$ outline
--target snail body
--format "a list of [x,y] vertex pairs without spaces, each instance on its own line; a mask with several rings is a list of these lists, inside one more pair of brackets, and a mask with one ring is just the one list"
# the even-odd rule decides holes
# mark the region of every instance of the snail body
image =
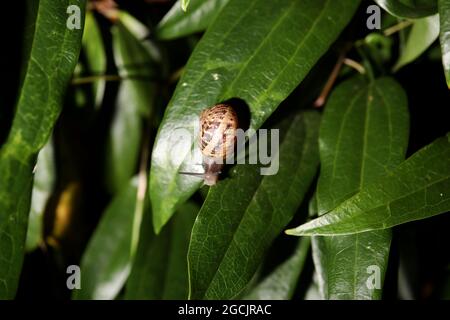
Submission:
[[238,121],[237,114],[231,106],[226,104],[218,104],[210,108],[203,110],[200,115],[200,128],[198,140],[198,144],[202,154],[202,163],[204,170],[204,174],[182,172],[182,174],[187,174],[202,177],[205,184],[211,186],[216,184],[224,163],[227,157],[233,154],[236,137],[236,131],[238,127]]

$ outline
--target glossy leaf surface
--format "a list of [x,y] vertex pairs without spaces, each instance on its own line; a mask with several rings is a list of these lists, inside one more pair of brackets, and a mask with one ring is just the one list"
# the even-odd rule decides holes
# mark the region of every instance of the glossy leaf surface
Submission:
[[[201,184],[198,179],[179,174],[179,171],[197,172],[202,161],[199,150],[195,146],[200,112],[207,107],[232,98],[239,98],[247,103],[250,113],[250,127],[257,130],[261,125],[304,78],[317,61],[327,50],[350,20],[360,1],[308,0],[295,1],[285,0],[253,0],[249,1],[231,0],[208,30],[196,47],[187,65],[184,73],[168,106],[153,149],[150,182],[150,194],[153,210],[154,227],[157,233],[171,216],[178,205],[184,202]],[[191,149],[194,155],[190,158]]]

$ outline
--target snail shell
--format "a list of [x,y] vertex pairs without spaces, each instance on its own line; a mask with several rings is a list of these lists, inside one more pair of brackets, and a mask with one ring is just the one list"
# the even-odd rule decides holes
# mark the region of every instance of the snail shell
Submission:
[[234,152],[236,136],[236,131],[238,127],[238,121],[237,114],[230,105],[224,104],[218,104],[201,112],[200,118],[200,123],[199,144],[203,157],[203,166],[205,171],[204,178],[205,185],[214,185],[217,181],[225,159]]

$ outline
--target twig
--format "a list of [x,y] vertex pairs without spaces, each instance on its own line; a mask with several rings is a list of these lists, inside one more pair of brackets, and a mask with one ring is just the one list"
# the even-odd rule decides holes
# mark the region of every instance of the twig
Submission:
[[327,98],[328,97],[340,71],[344,61],[347,50],[345,50],[345,51],[341,53],[328,79],[326,83],[319,96],[314,103],[314,107],[318,108],[322,107],[325,103]]
[[344,64],[354,69],[360,73],[361,74],[365,74],[366,72],[366,71],[363,65],[359,63],[354,60],[347,58],[344,59]]
[[149,146],[150,140],[149,136],[145,129],[143,137],[142,149],[139,168],[138,179],[137,193],[136,198],[136,203],[133,222],[132,233],[131,245],[130,252],[131,259],[134,259],[135,253],[136,253],[139,240],[140,228],[142,220],[145,207],[145,195],[147,191],[147,184],[148,182],[147,171],[149,156]]
[[117,3],[113,0],[91,0],[88,4],[88,10],[96,11],[101,14],[112,22],[114,23],[118,20],[119,12]]
[[400,31],[403,29],[408,27],[414,23],[414,21],[410,20],[404,20],[397,24],[384,30],[384,32],[383,32],[385,36],[390,36],[395,33]]
[[99,80],[112,81],[120,81],[122,78],[118,75],[94,75],[90,76],[73,78],[71,82],[72,85],[80,85],[94,82]]

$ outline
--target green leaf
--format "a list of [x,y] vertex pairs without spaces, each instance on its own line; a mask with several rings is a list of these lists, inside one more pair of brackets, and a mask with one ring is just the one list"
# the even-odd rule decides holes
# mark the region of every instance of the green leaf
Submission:
[[[82,46],[85,54],[90,75],[100,77],[105,74],[107,65],[105,48],[104,48],[102,35],[93,13],[88,11],[85,18],[85,27],[82,40]],[[99,108],[102,102],[106,84],[105,80],[100,78],[93,82],[92,88],[94,99],[93,99],[95,107]]]
[[408,140],[409,117],[407,107],[406,94],[397,82],[391,78],[381,78],[369,83],[361,77],[357,77],[342,83],[333,93],[326,107],[320,130],[320,145],[321,171],[316,194],[318,214],[321,215],[333,209],[345,200],[356,193],[369,182],[379,176],[391,171],[403,161]]
[[309,238],[301,238],[293,255],[280,265],[250,292],[245,298],[249,300],[288,300],[292,298],[306,259],[310,246],[311,242]]
[[113,117],[108,137],[107,144],[105,174],[110,191],[114,193],[121,189],[135,173],[138,160],[143,128],[143,117],[151,117],[154,109],[154,98],[156,94],[156,84],[154,80],[157,70],[155,58],[151,56],[141,41],[134,36],[124,24],[118,22],[112,29],[112,37],[115,61],[122,80],[120,84]]
[[185,12],[186,12],[190,2],[190,0],[181,0],[181,9]]
[[81,26],[83,22],[85,1],[65,0],[58,1],[48,0],[41,0],[36,17],[35,31],[28,64],[17,106],[12,126],[7,139],[0,152],[0,290],[0,299],[14,298],[23,259],[32,184],[32,172],[38,152],[46,143],[56,120],[60,112],[64,93],[77,61],[81,45],[82,30],[71,30],[67,28],[66,21],[69,16],[66,12],[69,5],[74,4],[81,8]]
[[[352,17],[360,1],[308,0],[295,1],[285,0],[253,0],[247,1],[231,0],[207,31],[196,47],[167,109],[153,150],[150,183],[150,195],[153,208],[153,219],[156,232],[167,222],[178,205],[186,200],[201,185],[198,179],[179,174],[180,169],[184,171],[194,171],[202,161],[199,152],[189,161],[188,156],[196,139],[194,131],[198,126],[200,112],[207,107],[231,98],[240,98],[249,105],[251,116],[250,128],[257,129],[304,78],[317,61],[328,49]],[[191,138],[179,139],[181,129],[190,134]]]
[[44,212],[48,201],[53,191],[55,184],[56,169],[54,155],[54,151],[51,138],[44,147],[40,151],[37,159],[37,163],[34,169],[34,176],[31,205],[26,240],[26,251],[32,251],[42,242]]
[[[142,53],[136,53],[139,62],[141,62],[145,64],[158,63],[161,61],[161,54],[157,46],[153,42],[148,39],[149,35],[149,31],[147,27],[138,20],[131,15],[124,11],[119,11],[118,16],[118,20],[124,29],[125,29],[137,40],[128,40],[134,42],[138,41],[140,45],[134,44],[129,43],[130,50],[134,47],[134,51],[143,51],[140,49],[144,48],[149,56],[150,56],[152,61],[147,60]],[[132,64],[136,62],[130,57],[128,61]],[[133,71],[137,71],[135,64]],[[154,69],[152,74],[157,75]],[[123,59],[127,59],[125,54]]]
[[127,284],[125,298],[128,299],[186,299],[188,295],[187,253],[192,226],[199,209],[197,205],[188,201],[180,207],[177,213],[163,229],[159,235],[155,236],[152,228],[151,217],[149,214],[145,215],[141,230],[141,234],[135,262]]
[[412,62],[416,59],[429,48],[434,41],[438,39],[439,35],[439,15],[436,15],[421,19],[415,21],[411,31],[407,39],[406,44],[396,64],[393,69],[395,71]]
[[[347,81],[338,87],[330,98],[325,110],[320,130],[320,149],[321,169],[316,194],[317,205],[319,215],[328,212],[372,181],[391,170],[403,160],[408,142],[409,117],[406,96],[402,88],[392,78],[382,78],[367,84],[361,76]],[[391,239],[391,230],[381,230],[354,235],[331,237],[313,237],[313,255],[318,277],[319,288],[324,298],[355,300],[381,298],[381,288],[371,289],[365,284],[368,278],[367,267],[375,265],[379,268],[382,283],[386,271]]]
[[181,6],[178,2],[173,5],[171,9],[164,17],[158,25],[155,33],[157,38],[164,40],[169,40],[174,39],[205,30],[219,13],[222,8],[230,1],[228,0],[192,0],[189,8],[189,12],[184,12],[181,8]]
[[390,37],[384,35],[377,32],[373,32],[369,34],[364,38],[364,43],[367,47],[369,51],[371,57],[375,60],[376,64],[381,66],[391,60],[392,54],[392,49],[393,39]]
[[368,288],[367,283],[371,274],[369,267],[376,266],[379,277],[380,285],[383,284],[388,262],[391,239],[391,230],[380,230],[353,235],[329,237],[313,237],[313,258],[316,268],[318,277],[319,288],[322,297],[326,299],[339,300],[366,300],[381,299],[382,292],[381,288]]
[[319,290],[319,288],[316,280],[317,276],[316,274],[313,274],[313,279],[310,284],[305,294],[304,300],[321,300],[323,299]]
[[432,15],[437,13],[437,0],[375,0],[376,3],[388,12],[393,15],[398,17],[407,18],[420,18]]
[[318,147],[317,143],[319,122],[319,115],[315,112],[302,112],[280,125],[279,170],[277,174],[262,176],[258,165],[249,164],[236,166],[231,173],[231,178],[223,181],[211,189],[194,225],[188,256],[190,280],[190,299],[230,299],[238,295],[246,286],[261,263],[266,252],[275,238],[293,217],[315,175],[318,164]]
[[440,138],[417,152],[392,171],[377,181],[365,187],[357,194],[328,213],[320,217],[287,232],[294,235],[338,235],[358,233],[373,230],[384,229],[412,221],[428,218],[449,211],[450,205],[450,132],[444,137]]
[[21,75],[20,79],[22,84],[25,77],[29,62],[28,59],[30,55],[33,43],[34,33],[35,35],[36,19],[39,8],[39,0],[26,0],[26,10],[24,14],[25,20],[24,30],[22,42],[22,49],[21,53],[23,58],[22,63],[20,70]]
[[442,60],[445,72],[447,83],[448,88],[450,89],[450,0],[439,0],[439,5],[440,27],[440,39],[442,54]]
[[73,291],[73,299],[92,299],[101,300],[114,299],[123,286],[130,272],[132,259],[131,248],[132,233],[137,199],[137,179],[133,178],[118,194],[107,207],[95,231],[90,240],[82,258],[81,265],[82,274],[81,279],[81,289]]

